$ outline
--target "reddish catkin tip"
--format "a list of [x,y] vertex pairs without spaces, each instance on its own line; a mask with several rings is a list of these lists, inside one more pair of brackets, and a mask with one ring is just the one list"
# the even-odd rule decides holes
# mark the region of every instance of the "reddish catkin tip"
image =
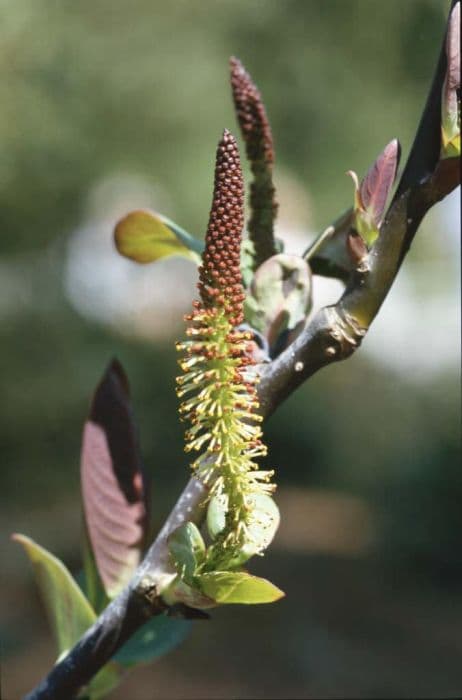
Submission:
[[[229,131],[225,130],[217,148],[216,158],[214,192],[205,243],[205,249],[200,269],[198,286],[203,304],[206,308],[221,306],[229,317],[241,317],[243,290],[240,269],[240,248],[243,225],[243,182],[238,148],[235,139]],[[234,294],[229,294],[230,280],[234,286]]]

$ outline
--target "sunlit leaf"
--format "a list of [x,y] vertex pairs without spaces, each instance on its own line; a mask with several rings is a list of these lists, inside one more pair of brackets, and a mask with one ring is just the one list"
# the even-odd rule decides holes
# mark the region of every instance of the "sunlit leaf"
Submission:
[[[58,656],[62,658],[77,642],[96,619],[96,614],[69,571],[59,559],[25,535],[19,534],[14,534],[13,539],[21,544],[30,560],[33,568],[35,578],[40,591],[57,644]],[[120,679],[120,670],[115,663],[111,662],[104,667],[92,680],[87,689],[87,694],[92,698],[101,697],[117,684]]]
[[179,603],[183,604],[191,608],[202,610],[217,606],[216,602],[205,594],[196,584],[196,578],[192,581],[190,585],[177,576],[170,585],[169,588],[163,591],[162,596],[165,601],[168,605],[173,606]]
[[81,458],[81,474],[82,494],[86,524],[98,571],[108,596],[113,597],[126,585],[140,561],[147,522],[146,492],[136,432],[130,404],[128,382],[122,367],[117,361],[113,361],[108,368],[95,393],[89,415],[84,427]]
[[256,577],[244,572],[225,572],[216,572],[206,573],[197,578],[198,583],[205,594],[219,603],[225,603],[256,604],[273,602],[283,597],[284,593],[273,584],[265,579]]
[[169,537],[168,542],[169,549],[175,563],[175,565],[182,578],[187,582],[191,581],[197,566],[205,559],[205,545],[201,535],[197,527],[191,522],[187,522],[174,531]]
[[301,257],[284,254],[277,254],[264,262],[256,271],[251,284],[250,291],[245,300],[245,312],[248,323],[262,333],[267,339],[273,356],[283,348],[290,333],[295,334],[303,325],[311,307],[311,272],[306,262]]
[[[239,553],[227,558],[223,556],[220,560],[220,568],[232,568],[240,566],[253,556],[264,551],[272,541],[279,525],[280,515],[277,505],[269,495],[263,494],[256,494],[247,498],[247,504],[249,508],[249,514],[246,529],[247,538]],[[212,497],[209,503],[207,515],[207,524],[210,536],[214,539],[225,528],[227,509],[227,497],[222,495]]]
[[125,666],[131,666],[137,663],[146,663],[152,661],[169,652],[185,640],[191,629],[192,623],[187,620],[158,615],[153,618],[137,631],[115,656],[115,661]]
[[256,494],[248,499],[252,514],[247,525],[247,541],[243,546],[241,552],[226,564],[230,567],[240,566],[257,553],[261,553],[269,546],[273,539],[279,526],[280,520],[280,515],[277,505],[271,497],[265,494]]
[[150,263],[165,257],[179,255],[199,262],[201,253],[203,249],[203,243],[190,235],[176,224],[165,217],[155,212],[147,210],[135,210],[123,217],[116,225],[114,232],[114,237],[116,248],[121,255],[139,263]]

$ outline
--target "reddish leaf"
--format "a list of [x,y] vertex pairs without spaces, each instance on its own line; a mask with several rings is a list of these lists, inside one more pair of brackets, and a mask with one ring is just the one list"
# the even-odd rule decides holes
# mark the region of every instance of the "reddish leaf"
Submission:
[[362,206],[371,216],[375,225],[379,228],[381,223],[384,212],[387,199],[394,182],[400,158],[400,146],[397,139],[393,139],[386,147],[371,167],[362,181],[359,189],[359,193]]
[[84,427],[81,457],[81,480],[84,510],[89,537],[101,579],[108,595],[112,597],[127,583],[140,560],[147,520],[146,492],[135,427],[130,404],[128,380],[121,365],[115,359],[107,369],[95,393],[88,418]]

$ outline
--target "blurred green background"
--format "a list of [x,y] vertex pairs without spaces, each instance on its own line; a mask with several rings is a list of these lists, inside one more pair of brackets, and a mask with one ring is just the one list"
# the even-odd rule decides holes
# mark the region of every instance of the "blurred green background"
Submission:
[[[54,660],[54,647],[23,552],[8,539],[12,531],[24,532],[63,558],[74,572],[80,568],[79,443],[90,397],[108,361],[117,355],[129,375],[145,460],[153,480],[153,525],[160,525],[188,475],[174,393],[176,360],[172,342],[182,334],[182,317],[194,293],[194,269],[174,259],[145,269],[118,258],[110,241],[113,224],[126,210],[145,205],[159,210],[200,237],[204,233],[210,204],[215,146],[224,126],[236,132],[229,90],[227,60],[232,53],[242,59],[262,91],[274,131],[280,210],[277,232],[292,253],[302,251],[317,232],[352,202],[352,183],[344,174],[349,167],[362,174],[389,139],[398,136],[407,157],[440,47],[448,3],[440,0],[171,0],[78,0],[0,0],[0,377],[0,476],[2,543],[2,698],[12,700],[33,686]],[[282,526],[272,549],[252,567],[287,591],[286,600],[271,607],[218,609],[209,623],[196,623],[191,637],[169,657],[132,673],[111,698],[191,698],[457,697],[462,691],[461,651],[462,601],[462,480],[460,468],[460,286],[457,197],[451,197],[428,215],[398,281],[358,355],[320,373],[287,402],[266,425],[271,463],[277,465]],[[340,288],[318,281],[315,289],[317,305],[336,299]]]

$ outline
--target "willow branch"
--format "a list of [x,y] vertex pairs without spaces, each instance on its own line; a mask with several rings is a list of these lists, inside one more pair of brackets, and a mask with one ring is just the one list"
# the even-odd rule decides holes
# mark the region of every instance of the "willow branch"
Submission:
[[[380,236],[366,259],[352,275],[344,294],[337,304],[320,310],[290,347],[269,364],[262,367],[259,394],[262,415],[267,416],[299,386],[320,369],[335,361],[346,359],[357,349],[386,297],[422,220],[429,208],[448,194],[460,183],[459,158],[439,161],[441,92],[446,70],[446,57],[443,45],[430,92],[408,161],[380,232]],[[199,524],[203,518],[202,505],[206,494],[204,486],[195,478],[191,478],[157,538],[147,553],[129,586],[107,607],[94,624],[64,659],[55,665],[46,678],[27,696],[28,700],[68,700],[78,693],[143,623],[155,615],[167,611],[161,593],[176,574],[169,560],[166,537],[183,522],[190,520]],[[338,219],[337,229],[344,228],[348,217]]]

